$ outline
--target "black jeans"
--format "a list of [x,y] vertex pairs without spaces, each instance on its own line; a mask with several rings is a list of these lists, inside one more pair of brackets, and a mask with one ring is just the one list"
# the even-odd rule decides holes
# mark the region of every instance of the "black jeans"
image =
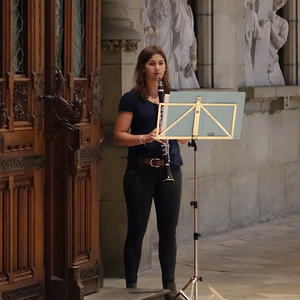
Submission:
[[181,170],[179,166],[171,165],[171,173],[176,182],[161,182],[165,177],[165,167],[155,168],[137,163],[131,167],[129,164],[124,177],[124,191],[127,205],[128,227],[124,252],[125,276],[127,287],[131,284],[136,283],[142,248],[143,238],[146,231],[153,198],[155,203],[157,222],[157,227],[159,235],[159,257],[162,273],[162,281],[165,283],[174,281],[177,248],[176,243],[176,230],[180,207],[182,180]]

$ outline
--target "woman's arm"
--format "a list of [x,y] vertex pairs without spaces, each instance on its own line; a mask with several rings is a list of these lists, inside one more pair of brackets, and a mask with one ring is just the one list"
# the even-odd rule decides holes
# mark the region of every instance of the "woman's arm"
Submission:
[[134,146],[138,145],[152,142],[155,138],[156,134],[156,129],[155,129],[149,133],[147,133],[139,135],[134,135],[130,133],[129,132],[129,131],[133,116],[133,112],[119,112],[115,125],[114,134],[114,140],[117,146]]

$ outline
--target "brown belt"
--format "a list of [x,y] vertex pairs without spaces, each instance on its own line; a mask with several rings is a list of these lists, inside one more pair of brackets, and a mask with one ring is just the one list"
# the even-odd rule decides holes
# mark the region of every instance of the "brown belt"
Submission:
[[139,162],[143,164],[145,164],[155,168],[158,168],[165,165],[165,163],[163,159],[157,158],[139,158]]

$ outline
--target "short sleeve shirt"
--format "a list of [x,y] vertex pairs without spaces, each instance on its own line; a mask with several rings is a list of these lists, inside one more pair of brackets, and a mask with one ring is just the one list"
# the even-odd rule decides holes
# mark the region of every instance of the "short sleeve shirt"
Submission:
[[[138,135],[142,134],[146,134],[152,131],[157,125],[158,105],[146,100],[141,99],[133,90],[124,94],[121,99],[119,105],[119,112],[133,112],[133,117],[130,128],[131,130],[131,134]],[[132,146],[128,147],[128,160],[135,160],[139,157],[162,158],[162,148],[160,143],[155,141],[142,145]],[[176,165],[181,166],[183,163],[178,142],[175,140],[169,140],[170,150],[170,159],[171,163]]]

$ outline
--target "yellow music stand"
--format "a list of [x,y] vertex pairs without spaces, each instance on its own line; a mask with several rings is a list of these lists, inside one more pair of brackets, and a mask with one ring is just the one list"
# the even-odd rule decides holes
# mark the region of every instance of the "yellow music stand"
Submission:
[[[194,274],[183,288],[179,290],[178,295],[173,299],[177,299],[180,296],[187,300],[198,300],[198,282],[205,284],[211,294],[207,299],[210,300],[216,297],[221,300],[227,300],[210,285],[204,282],[198,271],[198,239],[200,235],[198,231],[198,212],[197,189],[197,149],[196,140],[228,140],[239,139],[242,125],[245,97],[245,93],[237,92],[217,92],[183,91],[179,92],[171,92],[170,97],[165,97],[165,102],[159,104],[159,109],[158,116],[160,116],[163,109],[163,117],[157,119],[157,128],[161,128],[161,132],[157,132],[156,139],[186,139],[191,140],[188,145],[194,148],[194,200],[189,203],[194,209]],[[187,297],[186,290],[191,285],[191,296]]]

